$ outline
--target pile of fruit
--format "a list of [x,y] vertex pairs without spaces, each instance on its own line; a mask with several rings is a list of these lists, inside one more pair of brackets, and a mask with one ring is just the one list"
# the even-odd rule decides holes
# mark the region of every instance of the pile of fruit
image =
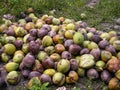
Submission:
[[120,88],[120,35],[116,32],[112,30],[108,32],[97,31],[95,28],[92,28],[88,27],[86,23],[82,21],[77,21],[77,22],[72,19],[64,18],[65,17],[56,18],[53,16],[44,15],[40,18],[36,17],[33,13],[31,13],[23,19],[18,20],[18,22],[12,22],[9,20],[5,20],[4,24],[0,25],[0,65],[2,65],[0,69],[1,74],[3,69],[4,70],[8,73],[7,74],[4,79],[1,75],[0,80],[0,87],[2,87],[9,84],[11,85],[15,85],[19,83],[22,77],[25,80],[29,80],[27,85],[28,88],[32,87],[32,83],[36,78],[36,81],[44,83],[47,82],[52,85],[53,84],[60,86],[64,85],[65,83],[69,84],[76,83],[80,77],[87,77],[94,80],[99,78],[100,79],[107,84],[108,84],[109,89],[114,89],[119,90]]

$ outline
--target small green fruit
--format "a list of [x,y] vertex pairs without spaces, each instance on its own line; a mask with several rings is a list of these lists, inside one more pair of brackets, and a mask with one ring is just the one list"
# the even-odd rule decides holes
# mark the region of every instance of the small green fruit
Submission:
[[74,43],[79,45],[83,43],[84,39],[84,37],[80,32],[76,32],[73,36],[73,41]]
[[5,45],[4,46],[4,52],[10,55],[14,54],[15,50],[16,52],[16,48],[13,44],[9,44],[9,43]]
[[45,47],[49,46],[53,44],[53,41],[51,37],[46,35],[42,40],[42,45]]
[[19,63],[23,60],[24,56],[23,54],[16,54],[15,56],[14,54],[13,60],[15,63]]
[[65,82],[65,75],[60,72],[58,72],[54,74],[53,77],[53,83],[59,86],[63,85]]
[[57,67],[57,71],[60,72],[64,73],[68,72],[68,71],[70,68],[70,62],[66,59],[62,59],[58,62]]
[[6,77],[6,81],[10,84],[14,85],[18,83],[19,83],[20,79],[20,73],[19,73],[16,71],[11,71],[11,73],[10,71]]
[[20,65],[14,62],[10,62],[6,64],[5,67],[6,71],[9,72],[17,70],[19,66]]
[[46,69],[43,73],[48,75],[52,77],[56,72],[55,69]]

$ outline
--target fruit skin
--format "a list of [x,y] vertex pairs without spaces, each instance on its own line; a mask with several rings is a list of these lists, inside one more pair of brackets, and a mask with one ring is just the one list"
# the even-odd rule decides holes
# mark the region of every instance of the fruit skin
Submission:
[[68,51],[73,55],[78,55],[81,49],[82,49],[79,45],[75,44],[74,44],[70,45],[70,46]]
[[29,75],[28,79],[31,79],[33,77],[38,77],[42,74],[37,71],[33,71],[29,73]]
[[61,58],[66,59],[71,59],[72,57],[71,53],[67,51],[63,51],[61,55]]
[[45,48],[44,51],[49,55],[53,54],[55,51],[55,47],[53,46],[49,46]]
[[13,56],[13,62],[18,63],[22,62],[22,61],[24,57],[24,55],[19,53]]
[[61,44],[56,44],[55,47],[55,52],[60,54],[61,53],[64,51],[65,51],[65,47]]
[[7,62],[9,61],[10,57],[8,54],[4,53],[2,53],[1,56],[1,61],[6,63]]
[[116,78],[114,77],[109,81],[108,86],[109,90],[120,90],[120,81]]
[[54,66],[54,61],[50,58],[49,57],[45,58],[43,61],[42,59],[42,63],[43,67],[48,69],[49,68],[53,68]]
[[57,44],[62,44],[64,41],[64,37],[62,35],[56,34],[58,35],[53,36],[53,42]]
[[112,45],[108,45],[110,46],[106,46],[105,50],[111,52],[112,55],[115,56],[116,56],[116,52],[117,53],[115,49]]
[[95,67],[97,71],[103,71],[103,70],[105,67],[105,62],[101,60],[100,60],[96,62]]
[[111,72],[106,71],[108,70],[104,70],[102,71],[100,76],[102,81],[106,83],[110,83],[109,82],[112,77],[110,73]]
[[64,34],[65,38],[70,39],[72,39],[75,32],[76,31],[71,30],[67,30],[66,32],[65,30],[65,36]]
[[77,70],[77,72],[80,78],[81,77],[85,76],[85,69],[79,67]]
[[87,69],[93,66],[94,66],[95,63],[94,58],[91,54],[85,54],[81,56],[80,59],[79,67]]
[[99,75],[96,69],[91,68],[91,70],[90,68],[87,72],[87,77],[90,79],[96,79],[100,76]]
[[29,53],[24,57],[24,59],[22,61],[24,69],[25,67],[28,68],[32,68],[35,63],[35,57]]
[[49,46],[53,44],[53,41],[51,37],[46,35],[42,40],[42,45],[45,47]]
[[117,57],[120,61],[120,52],[117,53]]
[[55,62],[59,61],[61,58],[59,54],[57,53],[52,53],[54,54],[50,55],[50,58]]
[[69,75],[66,77],[66,83],[76,83],[78,80],[78,76],[77,72],[73,71],[71,71],[67,74]]
[[101,59],[106,62],[112,58],[112,55],[109,51],[103,50],[101,52]]
[[66,59],[61,59],[57,64],[57,71],[60,72],[65,73],[69,71],[70,67],[70,62]]
[[55,69],[46,69],[43,73],[52,77],[56,72]]
[[15,71],[12,71],[8,73],[6,77],[6,81],[10,84],[14,85],[19,83],[21,76],[19,72]]
[[95,60],[99,60],[101,52],[102,51],[98,48],[96,49],[92,49],[90,52],[90,54],[94,56]]
[[99,48],[98,47],[98,45],[94,42],[91,41],[88,45],[87,48],[90,50]]
[[103,39],[103,40],[98,43],[98,44],[101,49],[105,49],[107,45],[108,47],[109,43],[106,39]]
[[11,44],[7,43],[9,44],[5,44],[4,47],[4,52],[10,55],[15,54],[13,53],[17,50],[16,49],[15,45]]
[[50,84],[52,81],[50,76],[46,74],[42,74],[40,77],[40,81],[43,83],[49,82],[48,83]]
[[73,42],[76,44],[81,45],[82,44],[84,40],[84,36],[79,32],[76,32],[73,36]]
[[66,25],[66,29],[69,30],[75,30],[75,25],[72,23],[70,23]]
[[117,40],[113,42],[113,46],[116,50],[120,51],[120,40]]
[[120,81],[120,68],[115,74],[115,75]]
[[62,86],[65,82],[65,75],[60,72],[56,72],[53,76],[52,80],[54,84],[59,85],[57,86]]
[[111,59],[107,62],[106,67],[109,71],[114,73],[120,69],[120,60],[116,59],[117,58],[113,58]]
[[5,67],[6,71],[9,72],[13,71],[17,69],[18,69],[19,66],[20,65],[14,62],[10,62],[6,64]]
[[78,69],[79,65],[78,67],[78,63],[76,59],[71,59],[70,62],[70,66],[71,70],[75,70],[74,71]]
[[48,57],[48,54],[46,52],[42,51],[41,51],[37,54],[37,58],[40,62],[41,61]]

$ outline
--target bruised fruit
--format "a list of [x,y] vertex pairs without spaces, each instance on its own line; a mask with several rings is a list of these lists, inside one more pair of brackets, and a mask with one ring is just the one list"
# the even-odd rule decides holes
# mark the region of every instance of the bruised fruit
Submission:
[[66,59],[71,59],[72,56],[71,53],[70,53],[67,51],[63,51],[61,55],[61,58]]
[[56,44],[55,47],[55,52],[58,53],[63,53],[61,52],[65,51],[65,47],[61,44]]
[[107,46],[106,46],[105,50],[111,52],[111,54],[115,56],[117,52],[116,52],[115,48],[111,45]]
[[44,58],[46,59],[42,60],[42,64],[44,67],[45,68],[53,68],[54,66],[54,62],[51,58],[47,57],[49,58]]
[[85,54],[81,56],[80,59],[79,67],[83,68],[87,69],[85,68],[89,68],[93,66],[94,66],[95,63],[94,58],[91,54]]
[[1,56],[1,61],[6,63],[7,62],[9,61],[10,57],[8,54],[4,53],[2,53]]
[[77,72],[73,71],[71,71],[67,74],[69,75],[66,77],[66,83],[76,83],[78,80],[78,76]]
[[76,32],[73,36],[73,41],[74,43],[79,45],[83,43],[84,39],[84,37],[80,32]]
[[30,71],[31,70],[22,70],[22,72],[21,73],[24,78],[28,78]]
[[13,84],[18,84],[20,80],[21,76],[19,72],[15,71],[11,71],[11,73],[10,71],[6,77],[6,81],[10,84],[15,85]]
[[53,46],[49,46],[45,48],[44,51],[49,55],[53,54],[55,51],[55,47]]
[[70,66],[71,70],[77,70],[78,68],[78,63],[76,59],[71,59],[70,62]]
[[48,82],[50,85],[51,81],[52,81],[50,76],[46,74],[42,74],[40,77],[40,81],[43,83],[44,83]]
[[84,48],[80,51],[80,55],[87,54],[89,54],[90,50],[86,48]]
[[114,77],[109,81],[108,86],[109,90],[119,90],[120,88],[120,83],[119,79],[118,79]]
[[45,47],[49,46],[53,44],[53,41],[51,37],[46,35],[42,40],[42,45]]
[[29,73],[29,77],[27,78],[31,79],[33,77],[38,77],[42,74],[37,71],[33,71]]
[[87,77],[90,79],[96,79],[100,76],[99,75],[96,69],[89,69],[87,72]]
[[72,43],[73,45],[73,40],[69,39],[65,41],[64,44],[65,48],[67,48],[67,50]]
[[22,61],[24,66],[24,67],[31,68],[35,63],[35,57],[33,55],[29,54],[27,54],[23,59]]
[[61,59],[57,64],[57,71],[60,72],[64,73],[68,72],[68,71],[70,68],[70,62],[66,59]]
[[48,54],[46,52],[42,51],[38,53],[37,58],[40,62],[41,61],[48,57]]
[[57,53],[52,53],[54,54],[50,55],[50,58],[55,62],[60,60],[61,58],[59,54]]
[[116,59],[112,58],[114,59],[110,59],[107,63],[106,66],[109,71],[114,73],[118,70],[120,69],[120,60],[119,60],[115,58]]
[[94,56],[95,60],[99,60],[101,52],[99,48],[95,49],[92,49],[90,53],[90,54]]
[[80,46],[76,44],[72,44],[71,46],[70,44],[69,51],[71,54],[75,55],[79,54],[79,53],[81,49],[81,47]]
[[65,82],[65,75],[60,72],[56,72],[53,76],[52,80],[54,84],[58,85],[59,86],[63,85]]
[[32,41],[30,42],[29,43],[29,51],[33,54],[37,54],[39,51],[39,44],[37,42],[33,41]]
[[108,83],[112,77],[110,73],[111,72],[106,71],[108,70],[104,70],[102,71],[100,76],[102,81],[106,83]]
[[105,49],[107,45],[108,47],[109,43],[106,39],[103,39],[103,40],[98,43],[98,44],[101,49]]
[[58,35],[53,36],[53,42],[57,44],[62,44],[64,41],[64,37],[63,36],[58,34]]
[[9,72],[17,70],[19,66],[20,65],[14,62],[10,62],[6,64],[5,67],[6,71]]
[[101,52],[101,59],[106,62],[112,58],[112,54],[108,51],[104,50],[102,51]]

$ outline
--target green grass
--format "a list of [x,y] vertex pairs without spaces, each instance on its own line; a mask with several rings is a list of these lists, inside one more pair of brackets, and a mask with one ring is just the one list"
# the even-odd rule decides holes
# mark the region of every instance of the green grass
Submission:
[[56,11],[54,16],[59,17],[59,16],[63,16],[67,18],[72,18],[76,20],[81,20],[80,14],[82,13],[86,13],[87,17],[86,19],[83,19],[83,21],[87,22],[89,26],[94,27],[95,27],[99,28],[99,24],[103,22],[112,23],[114,22],[112,21],[120,16],[120,4],[119,6],[120,0],[100,0],[100,4],[99,2],[93,9],[87,8],[85,8],[85,4],[90,0],[34,0],[36,1],[32,0],[2,0],[0,3],[0,17],[5,14],[10,13],[18,17],[19,19],[20,13],[20,12],[25,11],[30,7],[31,7],[35,10],[35,14],[38,16],[40,16],[44,14],[49,14],[49,11],[55,9]]

